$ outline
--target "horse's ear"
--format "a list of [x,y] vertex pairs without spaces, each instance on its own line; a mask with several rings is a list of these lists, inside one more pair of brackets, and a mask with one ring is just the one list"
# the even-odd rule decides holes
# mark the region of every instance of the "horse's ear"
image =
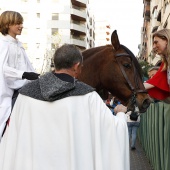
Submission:
[[115,32],[114,30],[111,36],[111,41],[112,45],[116,51],[119,49],[120,45],[119,39],[117,33],[116,29]]

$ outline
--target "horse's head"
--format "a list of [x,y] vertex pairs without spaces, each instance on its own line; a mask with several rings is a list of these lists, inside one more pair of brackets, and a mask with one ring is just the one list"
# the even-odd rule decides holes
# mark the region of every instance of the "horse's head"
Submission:
[[148,107],[150,103],[150,99],[145,90],[142,80],[141,68],[136,58],[130,50],[126,47],[120,44],[116,30],[112,34],[111,39],[112,45],[108,45],[94,48],[93,49],[89,49],[83,52],[84,60],[84,65],[81,76],[78,78],[91,86],[95,87],[97,92],[102,90],[111,92],[113,96],[115,96],[121,100],[122,104],[127,105],[129,110],[134,110],[136,105],[139,108],[140,112],[145,112]]
[[[119,86],[114,88],[118,89],[115,91],[111,86],[109,90],[109,91],[117,96],[122,102],[123,103],[128,106],[129,110],[134,110],[137,105],[140,111],[141,112],[145,112],[148,107],[150,104],[150,100],[143,85],[142,76],[142,71],[140,66],[136,58],[132,52],[126,47],[120,44],[118,36],[116,31],[112,32],[111,40],[113,48],[114,62],[114,67],[115,67],[110,70],[111,72],[115,72],[118,74],[114,76],[116,83],[117,81],[116,86]],[[113,67],[110,63],[108,67]]]

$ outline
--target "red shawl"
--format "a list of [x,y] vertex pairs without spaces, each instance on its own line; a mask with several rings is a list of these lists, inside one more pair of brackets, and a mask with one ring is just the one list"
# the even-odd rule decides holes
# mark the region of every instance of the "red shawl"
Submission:
[[163,63],[162,63],[159,70],[157,72],[152,78],[146,81],[146,83],[147,83],[151,84],[155,86],[154,88],[148,89],[148,93],[151,97],[159,100],[163,100],[168,97],[170,96],[170,91],[169,86],[167,80],[167,70],[163,71],[161,71],[163,66]]

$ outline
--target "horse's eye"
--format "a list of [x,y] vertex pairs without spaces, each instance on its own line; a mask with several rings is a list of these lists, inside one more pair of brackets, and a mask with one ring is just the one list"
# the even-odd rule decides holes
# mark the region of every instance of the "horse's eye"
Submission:
[[124,64],[122,65],[127,68],[131,68],[131,64],[126,63]]

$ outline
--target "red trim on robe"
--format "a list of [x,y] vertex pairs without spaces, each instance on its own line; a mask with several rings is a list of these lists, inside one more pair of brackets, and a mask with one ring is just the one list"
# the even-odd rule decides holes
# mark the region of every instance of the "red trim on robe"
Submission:
[[148,89],[148,93],[151,97],[159,100],[163,100],[170,96],[170,90],[167,80],[167,70],[163,71],[161,71],[164,64],[162,63],[159,70],[157,72],[152,78],[146,81],[146,83],[148,83],[155,86],[154,88]]

